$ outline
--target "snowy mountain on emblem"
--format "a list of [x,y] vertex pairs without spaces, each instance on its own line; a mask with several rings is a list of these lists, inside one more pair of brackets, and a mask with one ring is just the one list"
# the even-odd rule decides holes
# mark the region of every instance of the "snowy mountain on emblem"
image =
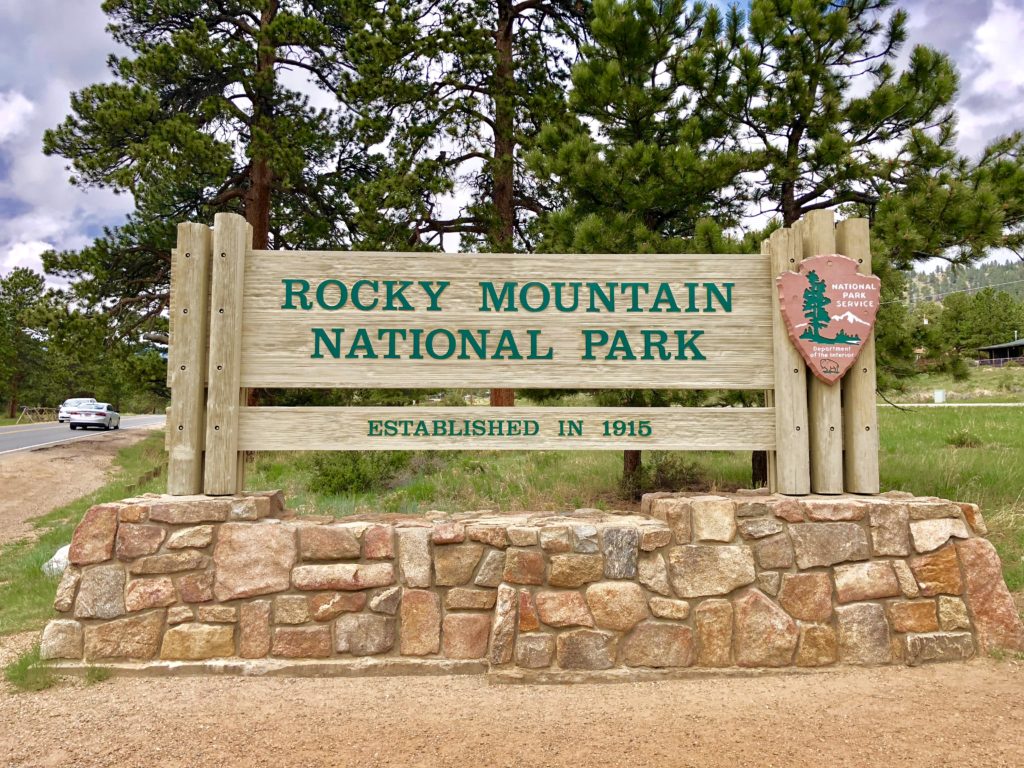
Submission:
[[832,316],[831,320],[836,321],[844,321],[852,323],[857,323],[865,325],[869,325],[869,322],[863,320],[851,311],[847,311],[846,313],[838,315]]

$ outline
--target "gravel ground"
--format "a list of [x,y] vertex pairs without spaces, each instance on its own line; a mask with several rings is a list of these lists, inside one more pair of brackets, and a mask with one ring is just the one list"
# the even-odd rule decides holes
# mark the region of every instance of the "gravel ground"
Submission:
[[338,766],[565,766],[758,766],[957,766],[1020,766],[1024,760],[1024,666],[1015,662],[980,661],[918,668],[845,669],[806,675],[783,674],[754,677],[686,679],[656,682],[561,685],[502,685],[477,677],[322,679],[187,678],[113,679],[89,687],[76,680],[37,694],[0,691],[0,766]]

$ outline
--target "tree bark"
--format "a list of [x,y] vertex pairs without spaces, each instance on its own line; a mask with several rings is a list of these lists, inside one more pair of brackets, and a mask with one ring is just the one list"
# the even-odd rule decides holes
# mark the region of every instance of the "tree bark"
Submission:
[[246,219],[253,229],[253,249],[267,249],[269,242],[271,195],[273,173],[268,160],[260,148],[256,134],[273,113],[272,101],[276,79],[274,67],[276,52],[268,31],[278,12],[278,0],[269,0],[261,11],[259,34],[257,41],[255,82],[251,132],[251,141],[255,146],[251,160],[248,184],[245,197],[245,211]]
[[641,451],[637,450],[623,450],[623,466],[622,489],[624,495],[631,500],[635,500],[640,499],[642,459]]
[[[515,111],[513,93],[515,85],[514,78],[513,41],[514,19],[511,0],[497,0],[498,12],[498,21],[495,33],[496,45],[496,61],[493,96],[494,100],[494,142],[492,162],[492,200],[494,216],[490,234],[491,245],[494,251],[511,253],[513,249],[515,218],[514,185],[514,158],[515,144],[514,123]],[[515,399],[514,389],[491,389],[490,406],[513,406]]]

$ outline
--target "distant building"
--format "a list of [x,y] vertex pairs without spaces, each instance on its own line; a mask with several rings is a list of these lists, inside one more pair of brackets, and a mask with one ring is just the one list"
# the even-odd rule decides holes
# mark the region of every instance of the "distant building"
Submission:
[[988,359],[982,359],[978,361],[980,365],[987,365],[997,367],[1001,367],[1011,362],[1016,362],[1024,365],[1024,339],[1019,339],[1011,342],[983,347],[979,348],[979,351],[988,355]]

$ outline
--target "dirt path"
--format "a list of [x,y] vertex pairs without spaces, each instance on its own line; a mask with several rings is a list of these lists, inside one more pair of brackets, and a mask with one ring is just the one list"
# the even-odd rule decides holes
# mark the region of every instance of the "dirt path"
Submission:
[[37,694],[0,694],[0,766],[302,766],[459,766],[703,767],[766,766],[954,766],[961,768],[1021,765],[1024,754],[1024,666],[983,661],[918,668],[846,669],[815,674],[565,686],[491,685],[481,677],[325,679],[262,679],[240,678],[116,679],[88,687],[77,681]]
[[0,545],[33,535],[33,529],[28,521],[92,492],[104,484],[119,450],[141,440],[150,432],[146,429],[140,428],[122,431],[54,446],[0,455]]

